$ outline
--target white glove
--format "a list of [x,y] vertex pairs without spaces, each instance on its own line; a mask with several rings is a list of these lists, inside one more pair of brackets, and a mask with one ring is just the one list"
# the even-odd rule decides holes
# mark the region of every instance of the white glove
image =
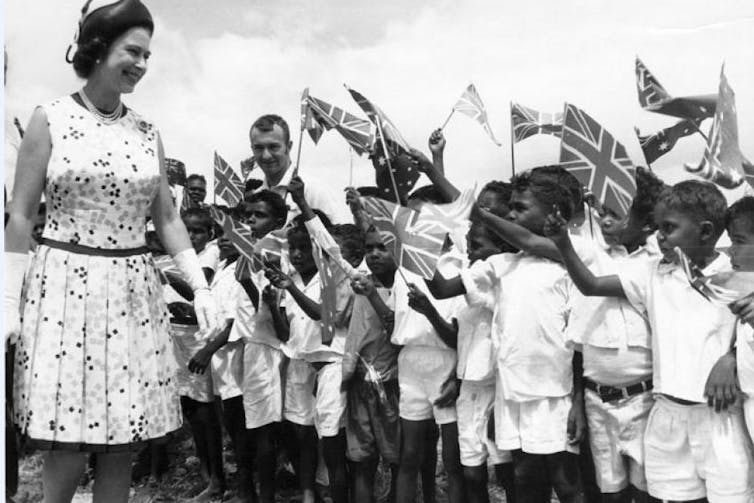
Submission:
[[20,302],[21,292],[28,261],[28,254],[24,253],[17,253],[5,252],[5,264],[4,279],[5,283],[4,314],[5,338],[7,339],[17,336],[20,332]]
[[208,286],[203,270],[196,254],[193,248],[189,248],[180,252],[173,257],[174,261],[182,276],[190,286],[194,293],[194,307],[199,327],[203,331],[208,331],[213,330],[217,327],[216,307]]

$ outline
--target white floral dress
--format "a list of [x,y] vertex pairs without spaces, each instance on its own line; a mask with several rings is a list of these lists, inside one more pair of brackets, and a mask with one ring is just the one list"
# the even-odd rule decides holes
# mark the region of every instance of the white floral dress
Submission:
[[[145,245],[145,220],[160,183],[155,126],[131,110],[115,123],[106,126],[68,96],[42,106],[47,115],[52,144],[45,185],[47,213],[43,239],[30,264],[22,305],[22,328],[16,350],[14,394],[16,422],[35,448],[109,452],[134,448],[146,440],[163,436],[180,427],[181,421],[168,328],[168,316],[158,275],[150,254],[135,252],[127,256],[105,256],[96,250],[137,249]],[[68,243],[94,249],[90,254],[62,249],[57,243]]]

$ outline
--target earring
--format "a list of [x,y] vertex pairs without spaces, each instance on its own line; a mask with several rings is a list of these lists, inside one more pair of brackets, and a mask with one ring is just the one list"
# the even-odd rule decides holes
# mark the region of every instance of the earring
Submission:
[[100,64],[101,62],[101,61],[99,58],[95,60],[95,64]]

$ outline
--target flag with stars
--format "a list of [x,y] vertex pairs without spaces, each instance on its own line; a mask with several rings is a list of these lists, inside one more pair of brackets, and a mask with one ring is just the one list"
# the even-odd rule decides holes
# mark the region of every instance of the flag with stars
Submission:
[[396,201],[396,194],[392,182],[388,165],[388,160],[384,153],[381,143],[374,144],[374,152],[371,157],[372,162],[375,169],[375,175],[376,185],[381,198],[395,202],[405,202],[409,192],[413,189],[421,174],[414,166],[409,157],[404,153],[391,157],[389,165],[392,171],[398,191],[400,201]]
[[334,129],[346,140],[356,153],[360,155],[370,152],[374,143],[373,125],[367,120],[355,116],[338,107],[336,107],[324,101],[311,96],[307,96],[308,107],[314,120],[327,130]]
[[227,162],[216,152],[214,154],[214,193],[221,198],[230,206],[234,207],[243,200],[245,185],[244,183],[233,170]]
[[467,87],[467,88],[452,109],[470,117],[480,123],[489,136],[496,145],[500,146],[501,144],[495,137],[491,129],[485,107],[473,83]]
[[380,233],[384,244],[391,251],[398,266],[405,268],[428,279],[433,277],[437,262],[441,254],[447,231],[437,226],[436,222],[422,220],[419,213],[406,207],[402,206],[374,197],[363,197],[365,210],[372,218],[373,223]]
[[689,136],[698,130],[693,121],[687,119],[678,122],[672,126],[646,136],[641,135],[639,129],[635,127],[635,131],[647,163],[651,165],[654,161],[671,150],[681,137]]
[[380,108],[368,100],[360,93],[352,89],[348,88],[349,93],[366,114],[370,120],[377,126],[377,132],[381,131],[385,142],[392,157],[393,156],[404,152],[406,153],[410,152],[410,147],[397,128]]
[[739,147],[735,95],[727,80],[723,70],[721,70],[718,97],[718,104],[708,139],[703,158],[698,166],[685,164],[687,171],[698,175],[728,189],[736,188],[742,184],[746,173],[750,173],[752,169],[750,161],[744,157]]
[[309,89],[305,88],[302,94],[301,101],[301,131],[307,131],[314,143],[317,144],[324,132],[324,127],[316,119],[309,105]]
[[700,122],[705,119],[714,116],[717,100],[715,94],[683,97],[672,97],[650,72],[641,60],[637,57],[635,63],[636,81],[639,102],[641,107],[646,110]]
[[513,141],[518,142],[536,134],[549,134],[560,137],[562,134],[563,114],[559,112],[555,113],[543,113],[516,103],[511,103],[511,126],[513,130]]
[[591,117],[582,110],[571,104],[566,104],[564,116],[563,132],[560,155],[560,165],[570,172],[591,192],[597,197],[600,202],[622,217],[627,215],[636,191],[636,182],[634,176],[635,168],[624,147],[613,136]]
[[173,186],[177,185],[181,186],[185,186],[186,180],[186,174],[185,165],[182,161],[172,158],[165,157],[165,164],[168,182],[169,185]]
[[330,259],[320,246],[312,239],[312,254],[317,267],[321,285],[321,317],[322,339],[322,343],[328,343],[333,340],[335,333],[335,324],[337,313],[337,297],[336,288],[338,281]]

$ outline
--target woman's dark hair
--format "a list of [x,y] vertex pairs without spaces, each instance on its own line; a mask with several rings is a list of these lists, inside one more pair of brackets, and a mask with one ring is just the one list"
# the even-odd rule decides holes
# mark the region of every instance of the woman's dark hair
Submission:
[[78,46],[73,58],[72,64],[75,72],[78,77],[85,79],[90,76],[97,61],[98,60],[106,57],[109,46],[109,42],[102,37],[96,36]]

